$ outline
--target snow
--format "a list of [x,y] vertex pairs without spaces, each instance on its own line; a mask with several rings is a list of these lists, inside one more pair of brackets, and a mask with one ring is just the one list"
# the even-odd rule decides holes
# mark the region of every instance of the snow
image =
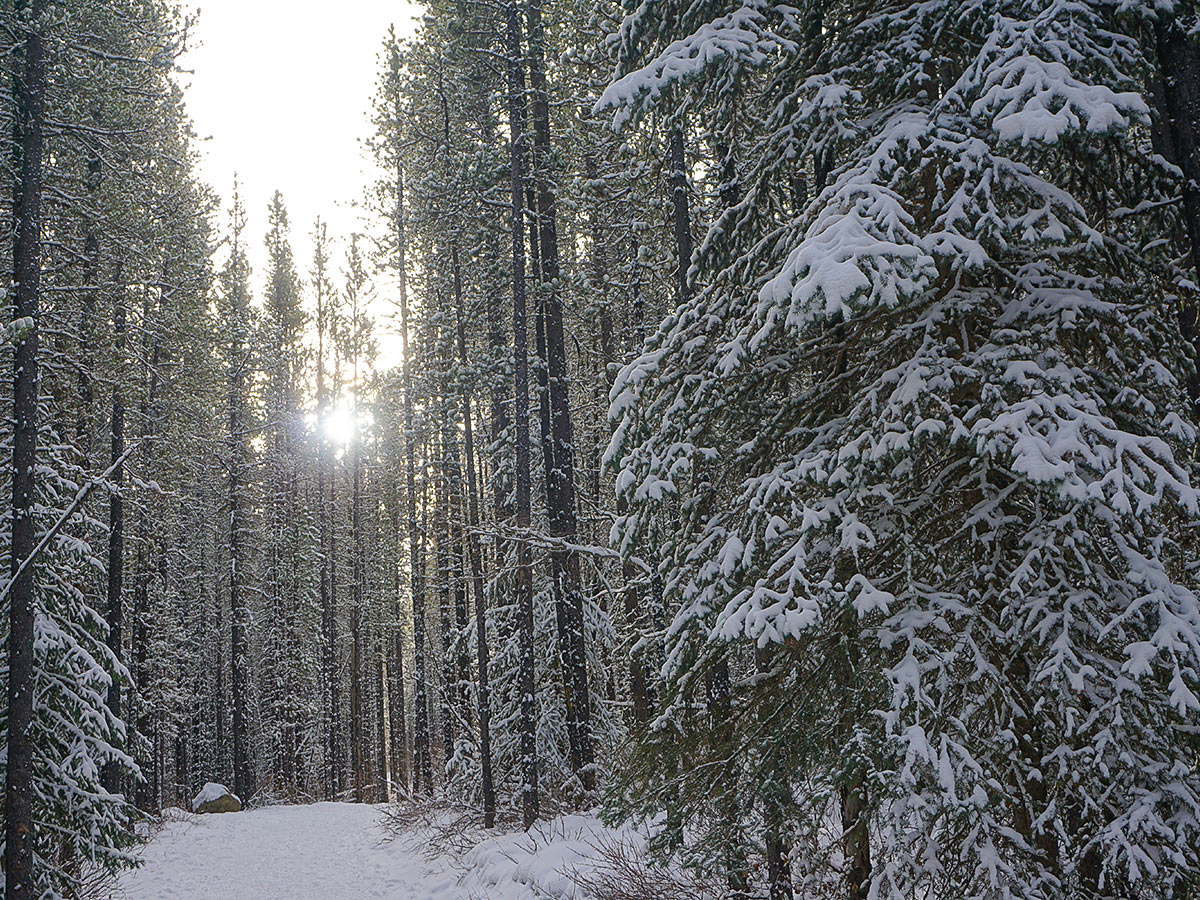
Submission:
[[741,62],[750,66],[757,66],[767,61],[771,52],[781,45],[778,38],[765,32],[763,11],[749,2],[734,11],[711,22],[702,24],[694,34],[673,42],[658,56],[647,65],[616,79],[605,90],[595,107],[597,112],[615,108],[614,128],[624,127],[639,106],[651,105],[660,98],[663,92],[675,84],[695,78],[719,62]]
[[446,861],[441,867],[424,859],[419,849],[398,841],[389,842],[379,825],[380,809],[360,804],[320,803],[307,806],[282,806],[168,822],[143,851],[144,866],[122,876],[112,900],[208,900],[230,896],[245,900],[347,900],[430,900],[462,896],[457,887],[458,876]]
[[123,875],[109,900],[207,900],[224,897],[252,900],[367,900],[378,897],[390,900],[546,900],[586,900],[576,876],[603,868],[602,850],[619,845],[631,857],[644,855],[647,843],[644,831],[632,828],[608,829],[592,816],[568,815],[537,823],[529,832],[489,832],[460,858],[429,857],[419,831],[390,836],[381,826],[384,807],[345,803],[319,803],[305,806],[279,806],[214,816],[192,816],[180,810],[169,811],[161,830],[142,850],[143,867]]
[[558,900],[584,900],[588,896],[579,885],[580,876],[586,877],[606,867],[601,855],[604,850],[618,845],[635,858],[646,853],[647,839],[642,831],[633,828],[607,829],[593,817],[582,815],[564,815],[547,822],[539,822],[528,832],[502,834],[478,843],[463,860],[469,869],[461,884],[466,896],[510,900],[532,900],[536,898],[554,898]]
[[209,782],[208,781],[192,801],[192,812],[197,811],[201,805],[218,799],[227,795],[233,796],[241,802],[240,798],[233,794],[228,788],[221,784]]

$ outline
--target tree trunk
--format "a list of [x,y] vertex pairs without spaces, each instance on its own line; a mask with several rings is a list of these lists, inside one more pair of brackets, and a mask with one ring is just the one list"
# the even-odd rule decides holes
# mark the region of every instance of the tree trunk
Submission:
[[435,505],[435,567],[437,574],[437,600],[441,634],[442,666],[441,712],[442,716],[442,752],[446,764],[452,760],[454,751],[454,709],[456,701],[455,662],[451,649],[453,644],[452,621],[452,585],[449,531],[450,510],[452,494],[447,456],[449,450],[444,426],[439,441],[441,448]]
[[[365,802],[367,781],[365,771],[368,760],[365,743],[368,732],[364,721],[366,714],[363,700],[364,663],[363,658],[362,611],[364,599],[365,563],[362,518],[362,465],[360,436],[356,434],[351,445],[352,485],[351,505],[352,581],[351,613],[352,619],[351,716],[353,762],[355,782],[355,800],[360,803]],[[355,314],[354,386],[358,390],[357,307]],[[358,416],[356,405],[354,415]]]
[[230,465],[229,470],[229,590],[231,617],[230,648],[233,762],[234,792],[246,803],[253,794],[253,776],[249,754],[248,728],[249,678],[249,610],[242,587],[245,567],[243,533],[247,526],[246,511],[243,504],[243,493],[246,488],[246,453],[245,368],[244,349],[238,339],[235,343],[230,383],[229,438]]
[[[124,477],[124,465],[120,462],[125,450],[125,411],[122,393],[123,366],[126,334],[126,319],[123,298],[117,295],[114,307],[114,347],[118,360],[117,376],[113,386],[111,422],[111,461],[116,467],[111,477],[113,485],[109,509],[109,540],[107,566],[107,619],[109,627],[108,645],[118,660],[123,658],[122,637],[122,592],[124,561],[124,511],[121,493]],[[119,793],[121,789],[120,767],[112,761],[104,766],[103,785],[110,793]],[[114,717],[121,719],[121,680],[113,677],[108,694],[108,706]],[[117,284],[121,283],[121,265],[118,263]]]
[[[489,657],[486,623],[486,598],[480,547],[481,536],[477,533],[480,521],[479,496],[476,469],[470,389],[464,388],[461,395],[467,475],[467,548],[474,596],[477,678],[477,705],[479,724],[479,744],[481,775],[481,790],[484,809],[484,828],[494,828],[496,802],[490,740],[490,702]],[[458,248],[456,244],[452,248],[452,259],[456,307],[456,331],[459,362],[464,366],[468,365],[465,335],[465,315],[463,306],[461,272]]]
[[[136,699],[136,740],[145,739],[150,749],[149,759],[141,768],[145,779],[139,784],[137,795],[139,808],[154,812],[161,806],[161,751],[157,718],[146,696],[149,679],[147,662],[150,640],[150,584],[155,568],[161,584],[167,584],[166,555],[162,534],[150,532],[151,525],[150,510],[142,509],[138,518],[131,644],[133,660],[132,678]],[[139,417],[142,423],[142,436],[147,446],[160,429],[162,418],[159,406],[160,372],[163,352],[150,298],[147,291],[143,296],[141,330],[147,340],[141,351],[145,389],[139,404]],[[152,550],[156,552],[157,565],[153,570],[150,562]],[[161,283],[167,284],[167,274],[164,270]],[[131,703],[129,717],[133,716],[134,708]],[[160,312],[162,297],[160,293],[158,299]]]
[[[408,537],[413,626],[415,698],[413,792],[428,791],[432,789],[425,651],[425,593],[420,532],[418,527],[413,394],[409,337],[409,315],[407,289],[405,199],[405,176],[401,155],[401,147],[395,147],[397,270],[401,312],[402,368],[405,450],[405,475],[408,505],[407,533]],[[398,92],[394,98],[396,123],[404,120]],[[393,66],[399,66],[398,57],[393,57]]]
[[[322,790],[325,800],[332,800],[337,790],[337,711],[335,682],[338,678],[335,608],[333,604],[331,570],[334,564],[332,542],[333,474],[327,444],[323,435],[319,435],[317,453],[317,484],[318,527],[321,555],[319,579],[319,599],[321,610],[321,631],[322,643],[321,674],[324,727],[324,765],[322,773]],[[318,418],[327,414],[328,398],[325,380],[325,340],[331,324],[329,305],[330,299],[325,292],[325,239],[326,229],[319,221],[314,233],[316,242],[314,281],[316,292],[318,347],[316,371],[316,401]]]
[[391,780],[389,769],[387,716],[386,711],[387,698],[386,661],[385,640],[381,638],[376,641],[377,660],[376,673],[376,734],[377,746],[376,750],[377,784],[374,798],[375,802],[388,802],[390,798],[389,787]]
[[13,257],[14,319],[30,319],[30,327],[17,340],[14,356],[14,424],[12,502],[13,513],[11,567],[13,582],[9,597],[8,700],[4,867],[9,900],[33,900],[38,894],[34,869],[32,720],[34,683],[34,566],[29,566],[18,575],[19,565],[31,555],[38,539],[34,517],[38,390],[38,325],[42,240],[42,180],[46,69],[42,26],[43,0],[16,0],[15,11],[22,33],[12,65],[15,104],[13,152],[15,229]]
[[[1200,277],[1200,42],[1194,33],[1193,23],[1185,23],[1174,13],[1160,12],[1154,26],[1155,43],[1160,81],[1157,97],[1168,140],[1167,154],[1182,172],[1183,217],[1190,242],[1191,260],[1195,273]],[[1193,303],[1180,306],[1178,314],[1181,333],[1190,346],[1194,369],[1188,376],[1186,385],[1195,417],[1200,417],[1200,312]]]
[[[97,141],[93,138],[88,140],[87,174],[85,180],[89,201],[94,207],[90,209],[84,242],[83,290],[79,326],[79,349],[80,357],[78,381],[79,401],[79,417],[76,429],[76,442],[85,459],[90,461],[92,448],[94,391],[93,387],[95,347],[95,323],[96,299],[100,292],[99,277],[101,266],[101,252],[99,236],[99,210],[95,206],[104,175]],[[99,111],[93,111],[93,126],[99,131],[101,126]]]
[[516,529],[520,533],[515,543],[516,561],[515,596],[518,614],[520,714],[519,718],[523,821],[526,828],[531,827],[539,813],[538,761],[536,745],[536,717],[533,597],[530,547],[527,538],[531,522],[530,497],[530,451],[528,427],[528,361],[523,207],[524,185],[524,75],[521,63],[522,55],[520,11],[516,0],[506,4],[507,99],[509,115],[510,147],[513,319],[515,464],[514,481]]
[[[413,589],[414,667],[415,682],[414,691],[414,771],[413,775],[414,793],[431,794],[433,790],[427,671],[427,612],[425,604],[425,551],[415,539],[411,544]],[[427,508],[423,502],[417,503],[414,490],[410,509],[415,523],[417,505],[423,510],[420,522],[413,530],[415,534],[421,535],[425,534]]]
[[354,783],[354,801],[358,803],[364,802],[364,786],[362,740],[362,719],[363,713],[361,691],[362,678],[361,613],[359,606],[352,601],[351,608],[351,653],[350,676],[350,711],[351,758]]
[[692,297],[689,269],[693,252],[693,241],[691,232],[688,181],[684,131],[685,125],[681,120],[670,129],[667,163],[669,167],[668,182],[672,197],[673,213],[673,226],[677,261],[676,280],[680,302],[688,302]]
[[553,462],[546,488],[550,537],[555,542],[551,551],[552,587],[565,612],[559,633],[565,659],[564,688],[569,739],[574,729],[574,746],[570,747],[573,767],[587,793],[595,789],[595,778],[591,732],[591,702],[588,681],[584,610],[577,551],[571,548],[578,538],[574,480],[574,442],[570,409],[561,289],[555,191],[550,173],[551,137],[545,65],[545,41],[541,13],[541,0],[527,0],[532,122],[534,127],[534,169],[537,198],[538,240],[542,269],[545,338],[553,453]]
[[398,486],[393,478],[391,482],[391,507],[392,531],[396,538],[396,553],[390,564],[393,576],[392,593],[394,608],[394,636],[390,643],[392,664],[389,673],[394,683],[389,695],[392,704],[391,713],[393,758],[392,771],[397,782],[407,795],[411,790],[409,778],[410,766],[406,717],[406,696],[404,676],[404,633],[401,623],[403,619],[400,598],[401,585],[399,560],[401,549],[400,503]]
[[[629,559],[623,559],[622,574],[625,584],[623,596],[626,621],[633,631],[634,646],[629,652],[629,675],[633,722],[643,728],[649,723],[657,698],[644,649],[635,649],[642,635],[646,620],[645,603],[648,593],[640,593],[635,582],[638,576],[637,569]],[[633,270],[631,330],[628,341],[634,354],[640,353],[645,337],[644,314],[644,298],[641,279],[640,246],[635,234],[631,242],[630,254]],[[623,493],[617,499],[617,514],[624,517],[628,512],[628,500]]]

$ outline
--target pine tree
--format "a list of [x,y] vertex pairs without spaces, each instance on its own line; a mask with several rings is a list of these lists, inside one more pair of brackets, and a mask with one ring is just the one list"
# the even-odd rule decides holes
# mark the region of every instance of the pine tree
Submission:
[[[756,679],[734,687],[732,715],[773,725],[733,773],[743,800],[778,809],[774,772],[792,771],[806,783],[802,802],[783,784],[798,843],[811,848],[800,877],[817,885],[843,878],[844,896],[909,896],[925,889],[951,896],[1102,896],[1133,882],[1160,892],[1195,871],[1189,818],[1196,794],[1178,726],[1194,707],[1193,637],[1171,625],[1191,618],[1196,600],[1181,565],[1189,541],[1180,526],[1196,502],[1183,461],[1195,436],[1183,403],[1184,346],[1176,326],[1156,313],[1164,286],[1146,276],[1124,226],[1105,217],[1122,187],[1143,193],[1158,181],[1144,139],[1137,45],[1119,35],[1109,8],[1031,1],[1006,18],[956,4],[838,9],[799,47],[779,37],[788,22],[750,8],[713,18],[613,85],[608,99],[629,109],[689,78],[717,84],[736,64],[771,66],[770,98],[743,198],[711,226],[695,266],[707,283],[671,316],[617,383],[615,457],[632,511],[622,524],[627,544],[658,515],[682,516],[667,570],[676,609],[668,667],[673,697],[659,724],[681,722],[699,758],[729,758],[726,737],[686,714],[700,675],[749,644],[764,652]],[[791,214],[795,166],[820,188]],[[682,788],[692,798],[717,788],[690,776]],[[633,780],[662,799],[666,786],[643,773]],[[1138,797],[1173,796],[1152,815]],[[679,747],[651,739],[652,754],[674,755]],[[836,843],[823,823],[836,815],[842,828]]]
[[247,799],[254,793],[256,777],[250,742],[250,616],[249,595],[251,570],[249,546],[253,538],[250,436],[254,427],[250,405],[250,392],[254,370],[253,337],[257,327],[249,297],[249,267],[242,239],[246,216],[235,186],[230,225],[230,254],[222,276],[222,320],[226,325],[228,339],[220,349],[226,373],[226,484],[228,564],[227,583],[231,621],[230,650],[232,726],[232,767],[235,794]]

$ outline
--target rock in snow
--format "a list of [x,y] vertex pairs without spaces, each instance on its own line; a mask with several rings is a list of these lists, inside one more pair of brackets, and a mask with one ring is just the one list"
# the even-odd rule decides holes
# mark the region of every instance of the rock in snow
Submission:
[[192,811],[198,813],[220,813],[241,811],[242,807],[240,799],[222,784],[209,782],[205,785],[192,801]]

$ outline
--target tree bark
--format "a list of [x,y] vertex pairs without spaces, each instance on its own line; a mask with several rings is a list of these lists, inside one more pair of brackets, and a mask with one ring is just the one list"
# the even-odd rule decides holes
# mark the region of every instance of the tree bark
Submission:
[[37,539],[35,519],[38,392],[38,324],[42,245],[43,131],[45,112],[46,64],[42,27],[43,0],[16,0],[15,17],[23,33],[15,49],[12,68],[15,105],[13,150],[15,239],[13,252],[14,318],[30,320],[30,327],[17,340],[14,357],[14,417],[11,572],[14,581],[9,596],[8,747],[5,794],[5,875],[9,900],[33,900],[39,893],[34,870],[32,718],[34,685],[34,566],[20,570],[21,563],[33,552]]
[[[1176,14],[1160,11],[1155,22],[1154,33],[1161,89],[1156,92],[1168,142],[1171,160],[1180,168],[1183,217],[1189,239],[1191,263],[1196,274],[1200,277],[1200,44],[1188,23]],[[1183,303],[1178,312],[1180,331],[1190,347],[1194,367],[1187,379],[1186,385],[1195,417],[1200,418],[1200,312],[1194,303]]]
[[519,535],[515,543],[516,559],[515,596],[518,614],[519,661],[521,788],[523,822],[527,829],[536,821],[539,810],[538,762],[536,744],[536,716],[533,599],[531,556],[527,535],[531,524],[530,495],[530,451],[528,427],[528,358],[523,207],[524,185],[524,103],[525,83],[523,71],[520,10],[516,0],[511,0],[506,6],[506,66],[510,140],[511,215],[513,312],[515,470],[514,474],[515,518]]
[[[442,752],[446,764],[454,758],[454,721],[456,697],[455,662],[451,649],[453,645],[452,620],[452,564],[450,550],[450,519],[453,493],[451,488],[448,458],[449,448],[444,422],[438,440],[440,447],[440,459],[435,502],[435,567],[437,574],[437,597],[441,633],[442,665],[441,677],[442,681]],[[446,411],[443,404],[442,413]]]
[[552,588],[563,611],[560,634],[565,666],[564,689],[568,734],[573,767],[586,793],[596,788],[591,731],[591,702],[588,681],[585,624],[578,555],[571,545],[577,544],[578,532],[574,479],[574,441],[570,411],[554,184],[550,174],[551,134],[545,64],[545,40],[541,14],[541,0],[527,0],[532,123],[534,130],[534,172],[537,198],[538,244],[540,249],[545,339],[553,460],[546,486],[549,532],[554,544],[551,550]]
[[673,213],[673,226],[677,260],[676,281],[680,301],[685,302],[693,298],[689,272],[693,248],[690,219],[690,210],[684,129],[685,125],[681,120],[670,129],[667,161],[669,166],[668,181],[672,199]]
[[[490,740],[490,701],[489,654],[486,621],[486,598],[478,528],[480,521],[479,493],[477,480],[470,390],[464,387],[461,394],[467,478],[467,547],[474,598],[477,680],[477,707],[479,723],[479,744],[481,775],[481,791],[484,809],[484,828],[494,827],[496,802]],[[465,335],[465,315],[463,306],[461,272],[458,247],[453,245],[452,256],[456,309],[456,332],[458,356],[461,365],[468,365]]]
[[[351,718],[356,802],[365,802],[367,785],[366,769],[368,760],[366,745],[368,730],[365,726],[365,708],[363,702],[363,682],[364,678],[362,620],[362,609],[364,600],[365,564],[365,550],[362,518],[363,506],[361,435],[355,433],[351,445],[352,487],[351,502],[352,578],[351,614],[352,620]],[[356,393],[359,389],[359,317],[356,291],[353,323],[353,381]],[[353,415],[358,416],[356,394]]]
[[[111,478],[113,485],[109,508],[109,537],[107,567],[107,621],[109,626],[108,645],[118,660],[123,658],[122,635],[122,595],[124,560],[124,511],[121,493],[124,477],[124,466],[121,462],[125,449],[125,411],[122,389],[126,332],[126,318],[123,298],[118,295],[114,307],[114,335],[115,351],[119,361],[117,377],[113,384],[111,422],[111,461],[116,467]],[[120,767],[112,761],[104,766],[103,785],[111,793],[119,793],[121,789]],[[108,706],[114,717],[121,718],[122,687],[120,679],[114,677],[108,691]],[[120,291],[122,265],[118,264],[117,284]]]
[[406,696],[404,676],[404,634],[401,625],[402,618],[400,568],[399,564],[401,551],[400,499],[398,487],[394,478],[391,482],[391,517],[392,531],[396,538],[396,556],[390,561],[393,576],[392,593],[394,607],[395,633],[390,643],[392,664],[389,673],[394,685],[389,693],[392,705],[391,710],[393,759],[392,770],[398,785],[402,787],[406,795],[412,790],[409,779],[410,765],[406,716]]
[[[405,176],[398,135],[394,146],[396,173],[396,262],[401,311],[402,365],[401,377],[402,381],[405,449],[405,475],[408,511],[407,534],[408,538],[413,627],[415,697],[413,792],[429,791],[432,787],[430,750],[425,642],[425,590],[420,532],[417,517],[417,505],[415,431],[413,407],[412,364],[410,353],[406,255]],[[397,128],[403,117],[398,90],[394,98],[393,116]],[[393,49],[391,64],[398,74],[400,64],[398,51]]]
[[[245,564],[244,532],[248,524],[243,495],[248,486],[247,435],[249,424],[246,405],[249,350],[245,342],[248,338],[248,298],[242,295],[246,285],[235,286],[238,295],[234,299],[236,319],[232,344],[228,384],[229,524],[229,592],[231,617],[230,640],[233,776],[235,793],[246,803],[254,793],[254,779],[249,751],[249,609],[242,587]],[[244,212],[235,199],[233,255],[241,253],[238,241],[244,222]]]

